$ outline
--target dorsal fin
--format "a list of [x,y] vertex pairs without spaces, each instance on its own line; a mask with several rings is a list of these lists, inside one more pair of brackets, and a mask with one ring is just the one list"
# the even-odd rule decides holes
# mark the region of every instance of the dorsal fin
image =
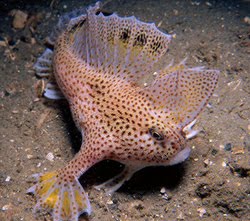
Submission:
[[[70,28],[81,19],[83,18],[81,17],[86,17],[86,8],[83,7],[72,11],[68,13],[66,13],[60,17],[56,25],[52,31],[49,37],[46,39],[48,44],[52,46],[54,46],[55,43],[59,35],[68,28]],[[99,8],[99,3],[98,6]]]
[[163,33],[156,28],[155,24],[150,24],[142,22],[133,17],[128,17],[122,18],[114,14],[108,16],[104,16],[103,13],[96,13],[96,8],[90,8],[87,12],[87,18],[83,24],[74,32],[74,42],[71,48],[82,59],[89,65],[97,69],[105,75],[110,76],[115,75],[129,81],[135,82],[142,77],[152,72],[152,68],[167,51],[171,36]]
[[183,65],[177,65],[164,70],[159,71],[158,75],[153,84],[145,89],[142,93],[148,93],[150,99],[155,107],[156,112],[160,113],[160,115],[163,115],[165,119],[173,124],[178,128],[182,129],[196,118],[200,112],[207,103],[214,90],[218,80],[219,71],[215,70],[206,70],[202,67],[191,68],[187,68]]

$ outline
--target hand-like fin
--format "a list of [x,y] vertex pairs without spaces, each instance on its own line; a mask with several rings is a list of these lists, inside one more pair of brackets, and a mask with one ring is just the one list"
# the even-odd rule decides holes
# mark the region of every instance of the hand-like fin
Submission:
[[78,180],[72,176],[72,180],[67,180],[62,176],[60,174],[60,170],[58,171],[50,172],[40,175],[39,175],[37,183],[33,187],[29,188],[28,192],[34,193],[37,198],[37,203],[35,207],[35,211],[42,208],[46,208],[52,210],[53,221],[77,221],[80,214],[84,213],[91,214],[91,209],[87,194],[86,194]]
[[108,194],[112,194],[122,186],[124,182],[125,182],[131,178],[135,172],[141,169],[141,167],[128,165],[125,165],[125,167],[121,173],[112,178],[97,186],[94,187],[99,190],[101,189],[105,189],[103,190]]

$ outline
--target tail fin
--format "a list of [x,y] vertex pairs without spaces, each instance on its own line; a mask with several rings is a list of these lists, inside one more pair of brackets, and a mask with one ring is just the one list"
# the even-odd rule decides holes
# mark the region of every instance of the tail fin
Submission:
[[87,196],[78,180],[75,178],[71,180],[67,180],[61,176],[60,171],[55,171],[53,172],[49,172],[42,175],[36,175],[37,180],[37,184],[31,187],[27,192],[36,194],[37,199],[37,203],[34,209],[35,211],[43,208],[52,210],[53,216],[53,221],[77,221],[80,214],[84,213],[91,214],[91,207]]
[[[37,76],[49,78],[49,82],[46,86],[46,88],[44,92],[44,96],[50,99],[63,99],[64,97],[58,86],[53,78],[53,50],[48,48],[44,51],[44,52],[37,60],[37,61],[34,66],[34,70],[36,71]],[[60,17],[58,22],[56,26],[53,30],[51,34],[47,39],[47,43],[51,45],[53,49],[53,47],[59,35],[64,31],[68,29],[70,30],[71,29],[82,20],[86,19],[86,8],[82,8],[75,10],[64,15]],[[94,5],[93,10],[97,11],[100,7],[100,3],[98,1],[95,6]]]
[[152,72],[152,68],[167,51],[171,36],[163,33],[156,28],[155,24],[150,24],[142,22],[133,17],[128,17],[122,18],[114,14],[106,16],[102,13],[98,13],[95,7],[89,9],[87,12],[87,20],[76,29],[74,36],[74,41],[70,49],[89,65],[95,68],[108,76],[114,74],[126,80],[135,82],[142,77]]
[[46,85],[45,89],[43,92],[44,96],[50,99],[56,100],[57,99],[63,99],[64,97],[62,93],[58,87],[55,81],[55,79],[53,79],[53,56],[53,52],[51,49],[47,48],[44,52],[37,60],[37,61],[33,67],[36,72],[36,75],[43,78],[47,78],[50,80],[49,81]]
[[36,72],[36,74],[40,77],[49,77],[51,75],[52,71],[52,63],[53,51],[51,49],[47,48],[44,52],[37,60],[34,66],[33,67]]

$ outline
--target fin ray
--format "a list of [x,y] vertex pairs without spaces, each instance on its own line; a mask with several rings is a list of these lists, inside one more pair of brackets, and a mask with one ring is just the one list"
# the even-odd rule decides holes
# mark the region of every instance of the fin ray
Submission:
[[33,68],[35,69],[36,73],[39,77],[49,77],[52,73],[52,63],[53,51],[51,49],[47,48],[42,55],[38,58],[36,63],[35,64]]
[[91,209],[88,197],[78,180],[75,177],[71,180],[66,180],[60,175],[60,171],[56,171],[50,172],[44,174],[40,176],[38,182],[33,187],[29,188],[28,192],[32,192],[36,195],[37,199],[37,203],[34,208],[35,212],[41,208],[47,208],[52,209],[53,221],[77,220],[79,215],[85,212],[90,215]]
[[88,10],[86,22],[74,33],[73,42],[71,48],[76,55],[77,53],[79,58],[85,61],[88,65],[93,66],[99,70],[105,75],[116,75],[134,83],[143,76],[152,72],[153,67],[162,57],[167,51],[171,36],[159,31],[154,24],[145,23],[138,20],[134,17],[128,17],[122,18],[114,14],[105,17],[102,13],[96,14],[96,8]]
[[45,89],[44,94],[44,95],[46,98],[54,100],[65,99],[64,95],[63,94],[56,83],[57,82],[48,82]]
[[95,186],[95,187],[97,190],[104,189],[107,194],[112,194],[121,187],[124,183],[125,182],[131,178],[135,172],[141,169],[141,167],[130,165],[127,164],[121,172],[121,173],[99,185]]
[[167,121],[174,123],[177,127],[182,129],[194,120],[207,103],[214,90],[218,80],[219,71],[215,70],[206,70],[202,67],[190,68],[186,68],[178,65],[175,67],[171,67],[170,69],[172,73],[166,70],[160,71],[155,81],[152,85],[144,90],[149,93],[150,99],[155,107],[157,111],[164,115]]

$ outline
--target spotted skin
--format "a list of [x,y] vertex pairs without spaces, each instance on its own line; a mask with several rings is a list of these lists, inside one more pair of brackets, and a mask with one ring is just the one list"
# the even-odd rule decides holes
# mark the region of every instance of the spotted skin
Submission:
[[[121,18],[116,15],[106,16],[99,12],[99,4],[88,9],[87,14],[73,19],[57,38],[53,55],[52,67],[54,76],[59,87],[69,103],[74,120],[83,137],[81,149],[76,155],[64,168],[36,176],[38,182],[28,190],[37,196],[37,204],[35,209],[48,208],[52,211],[54,221],[65,220],[78,220],[78,216],[82,213],[91,214],[91,209],[88,197],[77,179],[97,162],[107,159],[119,161],[125,165],[124,170],[114,178],[96,187],[106,189],[107,193],[112,193],[116,190],[138,170],[147,166],[176,164],[186,159],[190,151],[186,144],[186,131],[191,132],[192,123],[206,104],[216,85],[218,77],[218,71],[201,68],[187,68],[183,62],[177,65],[170,65],[162,69],[157,69],[156,65],[166,52],[172,36],[160,32],[154,25],[141,22],[133,17]],[[142,84],[147,75],[153,75],[153,81],[149,84]]]

